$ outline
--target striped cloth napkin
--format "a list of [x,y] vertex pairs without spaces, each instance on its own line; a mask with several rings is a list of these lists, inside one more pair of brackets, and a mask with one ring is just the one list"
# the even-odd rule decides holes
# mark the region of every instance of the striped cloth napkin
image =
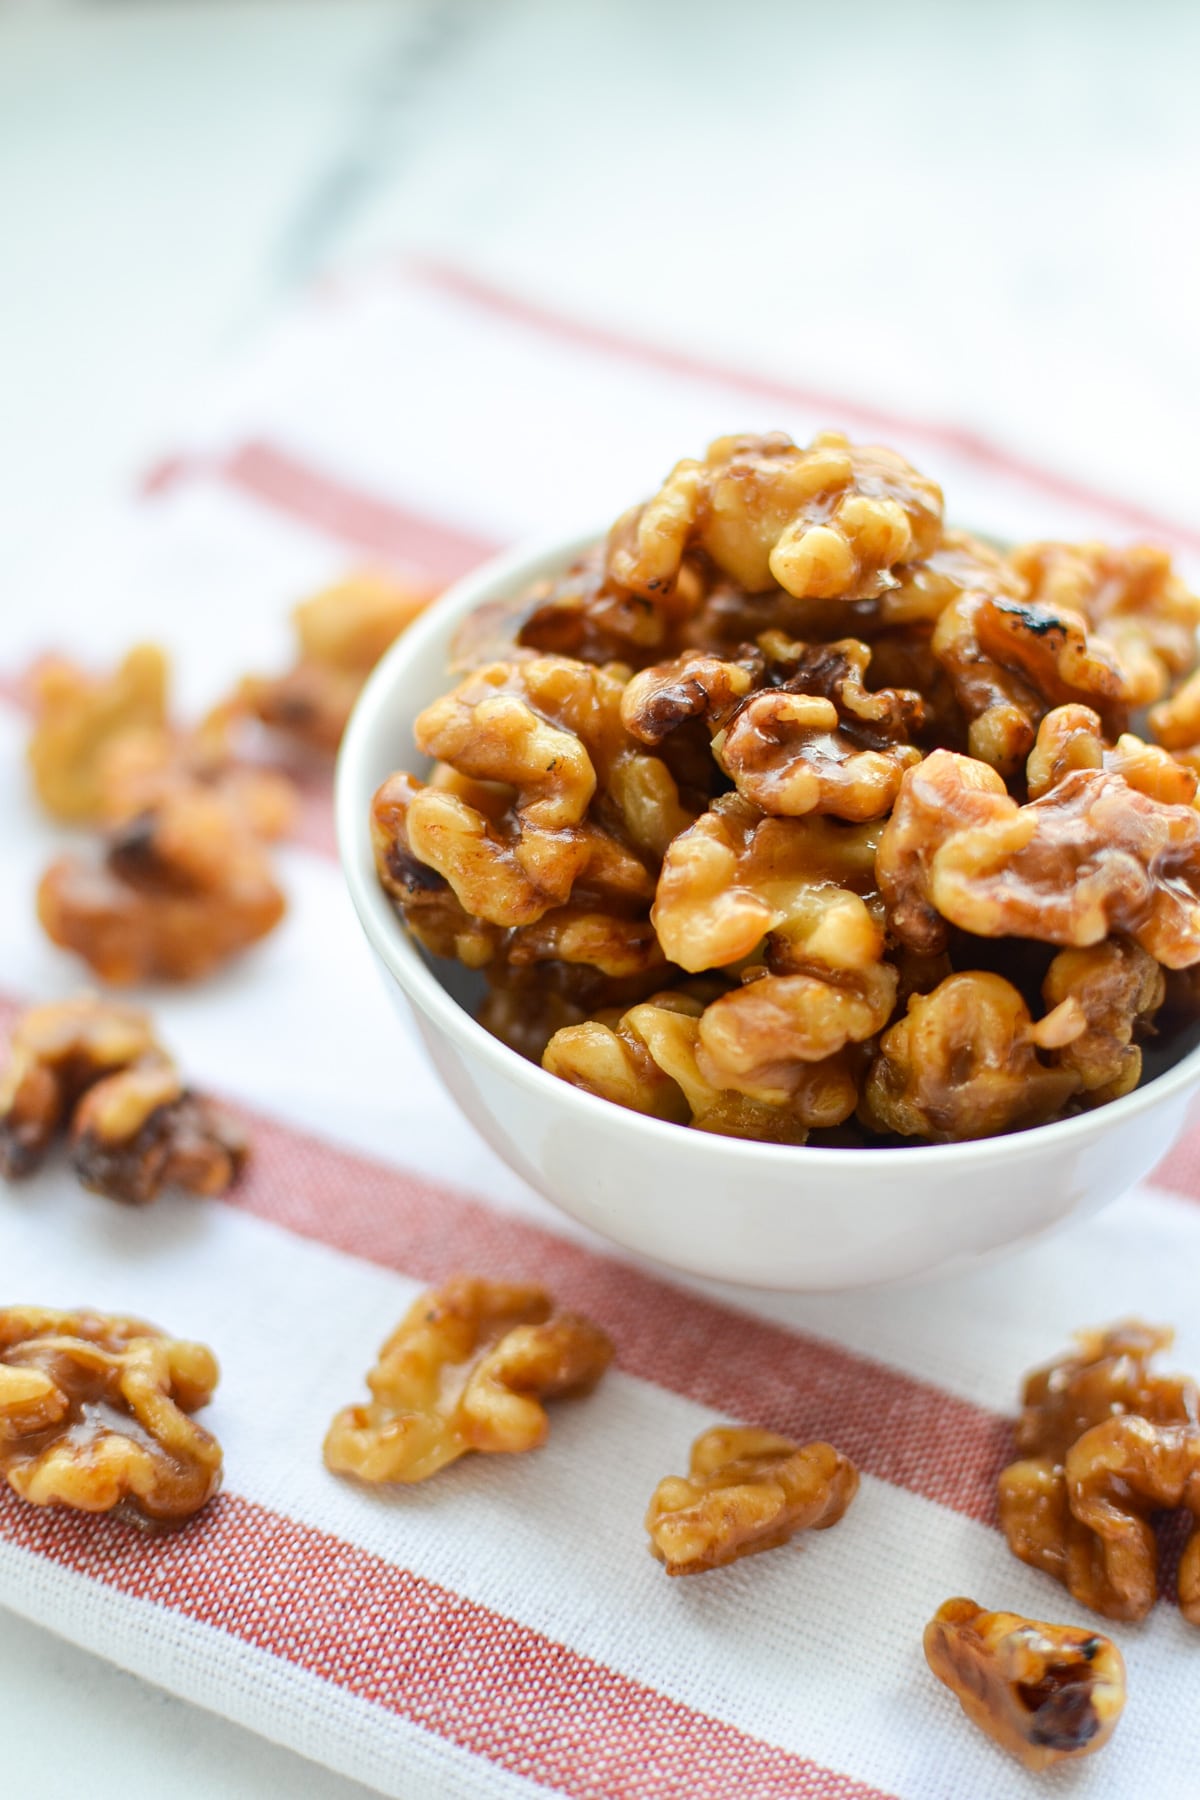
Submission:
[[[1016,1258],[930,1288],[813,1300],[722,1289],[631,1263],[561,1218],[516,1181],[460,1121],[379,987],[333,862],[326,794],[312,793],[302,841],[282,854],[291,913],[267,944],[206,986],[145,996],[191,1078],[241,1109],[255,1138],[252,1167],[229,1197],[128,1211],[80,1191],[60,1167],[0,1195],[4,1299],[135,1312],[216,1347],[225,1373],[207,1420],[226,1446],[227,1488],[192,1530],[155,1541],[113,1522],[42,1513],[0,1496],[0,1602],[161,1685],[395,1796],[654,1797],[952,1800],[1043,1791],[974,1731],[922,1662],[921,1627],[946,1596],[1073,1620],[1082,1609],[1010,1556],[995,1528],[994,1493],[1020,1372],[1064,1346],[1071,1328],[1134,1312],[1179,1325],[1178,1366],[1200,1369],[1194,1278],[1200,1244],[1200,1143],[1177,1149],[1145,1190]],[[826,423],[894,442],[945,484],[954,516],[1000,535],[1155,535],[1194,557],[1200,534],[953,428],[874,414],[867,399],[809,393],[797,368],[767,382],[559,316],[456,270],[404,267],[320,293],[202,408],[127,505],[70,534],[0,624],[0,664],[8,678],[51,646],[103,663],[138,637],[161,637],[175,653],[184,703],[199,710],[241,671],[286,660],[285,607],[364,558],[446,580],[521,535],[607,518],[715,432],[782,426],[801,438]],[[548,1448],[527,1458],[471,1458],[425,1487],[382,1495],[334,1479],[319,1451],[332,1412],[358,1395],[377,1346],[421,1287],[458,1270],[537,1279],[612,1332],[620,1365],[589,1401],[556,1409]],[[836,1441],[863,1470],[861,1495],[837,1530],[699,1581],[669,1582],[647,1553],[640,1517],[659,1476],[684,1468],[691,1438],[722,1416]],[[1114,1628],[1129,1665],[1130,1705],[1112,1746],[1069,1778],[1072,1796],[1195,1796],[1195,1637],[1166,1602],[1142,1626]],[[74,990],[81,972],[38,934],[30,901],[36,875],[62,839],[33,809],[21,761],[25,719],[0,705],[0,772],[6,869],[0,900],[4,1008]]]

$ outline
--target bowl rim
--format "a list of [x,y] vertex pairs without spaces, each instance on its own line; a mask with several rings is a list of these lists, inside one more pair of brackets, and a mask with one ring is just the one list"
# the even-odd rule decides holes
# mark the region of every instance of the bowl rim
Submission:
[[[538,578],[564,567],[607,534],[592,528],[522,542],[491,558],[451,584],[386,651],[362,689],[343,735],[335,774],[335,822],[340,865],[358,920],[371,947],[411,1003],[466,1054],[485,1059],[499,1075],[519,1083],[544,1101],[594,1124],[603,1123],[687,1155],[698,1135],[677,1124],[626,1109],[553,1076],[490,1034],[442,985],[423,958],[375,876],[369,826],[369,800],[378,784],[365,767],[376,729],[390,709],[411,665],[482,602],[508,596]],[[1070,1118],[984,1138],[943,1143],[872,1147],[777,1144],[704,1132],[706,1154],[771,1167],[775,1172],[844,1169],[864,1157],[880,1176],[947,1167],[952,1160],[979,1164],[998,1155],[1022,1157],[1095,1139],[1200,1081],[1200,1043],[1173,1065],[1123,1097]]]

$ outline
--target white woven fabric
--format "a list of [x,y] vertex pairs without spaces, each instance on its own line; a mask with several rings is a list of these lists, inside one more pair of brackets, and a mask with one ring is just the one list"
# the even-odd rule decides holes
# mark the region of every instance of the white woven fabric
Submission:
[[[226,1447],[226,1495],[182,1538],[144,1541],[106,1522],[53,1520],[0,1504],[0,1602],[191,1699],[396,1796],[833,1796],[937,1800],[1043,1791],[969,1728],[920,1655],[923,1622],[952,1593],[1053,1618],[1080,1613],[1059,1588],[1015,1563],[991,1523],[990,1498],[1019,1372],[1062,1346],[1071,1327],[1135,1311],[1179,1325],[1178,1366],[1200,1367],[1194,1303],[1200,1185],[1185,1156],[1152,1188],[1013,1260],[953,1284],[861,1298],[797,1299],[720,1291],[627,1266],[534,1198],[462,1124],[383,997],[329,854],[297,847],[283,854],[290,918],[260,950],[207,986],[146,996],[190,1075],[256,1114],[259,1158],[229,1202],[170,1201],[133,1213],[81,1192],[60,1168],[0,1195],[2,1298],[138,1312],[217,1348],[224,1378],[207,1419]],[[781,369],[778,395],[531,316],[448,275],[393,270],[315,301],[185,431],[150,492],[87,533],[0,622],[0,669],[8,675],[54,644],[99,661],[138,637],[160,637],[176,653],[184,702],[199,708],[245,668],[284,660],[287,604],[370,552],[445,576],[491,543],[611,514],[718,430],[843,424],[804,405],[798,388],[814,370]],[[613,1327],[622,1365],[585,1404],[557,1409],[543,1454],[467,1461],[430,1485],[393,1496],[365,1493],[326,1474],[318,1449],[331,1412],[358,1394],[376,1346],[422,1284],[459,1265],[546,1279]],[[831,1436],[863,1463],[863,1490],[842,1525],[822,1537],[699,1582],[669,1583],[646,1553],[640,1522],[648,1494],[705,1423],[724,1413]],[[1110,1750],[1072,1778],[1074,1796],[1194,1797],[1193,1636],[1165,1603],[1140,1627],[1113,1627],[1129,1664],[1130,1706]],[[1132,535],[1122,504],[1055,489],[1016,457],[953,446],[917,423],[903,447],[946,486],[952,515],[998,534]],[[22,716],[0,709],[0,799],[6,878],[0,886],[0,970],[8,1001],[72,991],[79,972],[37,932],[30,890],[59,835],[35,814],[21,769]],[[1163,520],[1159,534],[1192,553],[1195,530]],[[850,396],[846,420],[862,431],[863,396]]]

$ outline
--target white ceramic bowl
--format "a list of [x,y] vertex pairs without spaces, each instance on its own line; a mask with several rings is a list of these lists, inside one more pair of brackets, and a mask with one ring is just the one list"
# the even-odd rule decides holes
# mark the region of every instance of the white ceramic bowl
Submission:
[[1200,1077],[1200,1027],[1174,1051],[1176,1059],[1130,1095],[1090,1113],[1019,1133],[967,1144],[871,1149],[779,1146],[695,1132],[619,1108],[550,1076],[490,1036],[466,1010],[481,980],[453,965],[437,964],[416,948],[376,880],[369,838],[369,804],[376,786],[397,767],[421,772],[411,736],[415,715],[447,686],[448,647],[459,621],[477,605],[522,592],[532,581],[563,568],[591,540],[578,538],[503,556],[456,584],[385,655],[361,695],[343,742],[337,777],[337,826],[342,865],[359,918],[396,1003],[411,1007],[436,1069],[468,1119],[513,1169],[565,1212],[628,1249],[694,1275],[789,1291],[839,1290],[955,1271],[1104,1205],[1150,1171],[1181,1132]]

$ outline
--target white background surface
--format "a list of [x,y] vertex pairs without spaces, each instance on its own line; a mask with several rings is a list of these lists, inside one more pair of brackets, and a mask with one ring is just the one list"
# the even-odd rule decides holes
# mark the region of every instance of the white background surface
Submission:
[[[580,312],[767,369],[778,354],[839,389],[967,424],[984,398],[1015,444],[1054,464],[1088,421],[1086,474],[1194,519],[1200,463],[1155,448],[1200,412],[1200,124],[1195,101],[1200,9],[1093,4],[895,7],[873,0],[848,8],[743,0],[738,4],[388,4],[383,0],[266,0],[260,4],[0,5],[0,605],[19,604],[23,568],[168,442],[177,400],[269,326],[273,312],[320,269],[408,245],[456,254]],[[164,1799],[275,1794],[335,1800],[366,1791],[175,1702],[19,1621],[0,1616],[0,1738],[12,1791],[126,1800],[132,1764]],[[469,422],[469,394],[446,398]]]

